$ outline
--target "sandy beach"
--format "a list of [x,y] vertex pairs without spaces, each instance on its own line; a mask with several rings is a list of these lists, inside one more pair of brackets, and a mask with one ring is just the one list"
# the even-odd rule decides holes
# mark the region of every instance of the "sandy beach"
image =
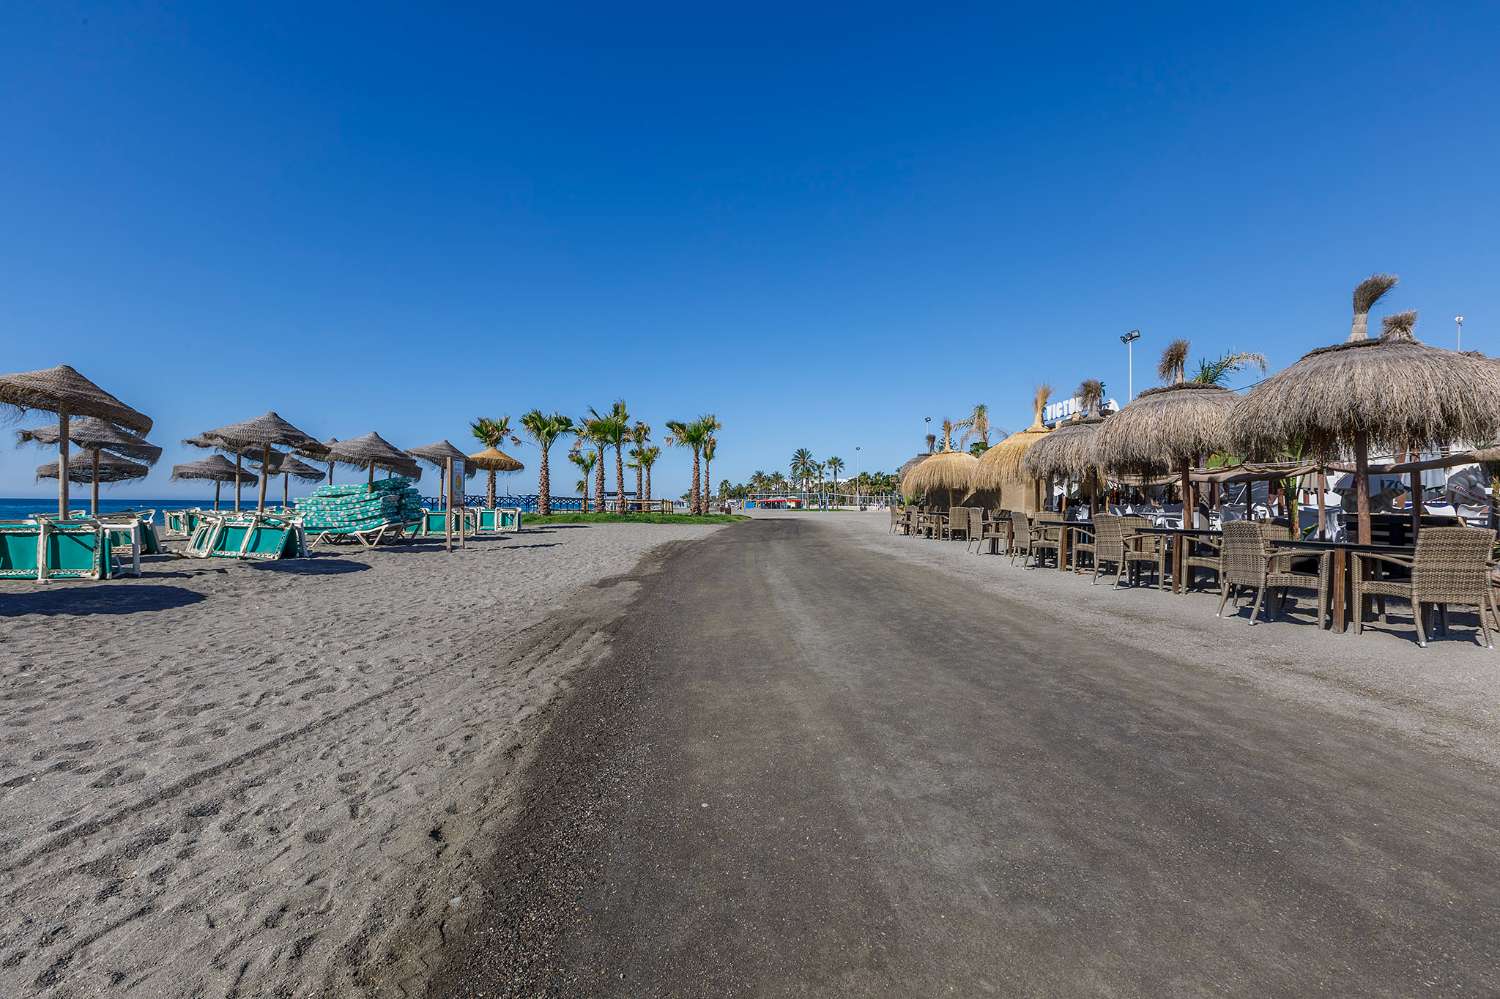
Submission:
[[431,545],[249,566],[165,558],[148,562],[144,578],[99,583],[5,584],[0,606],[0,993],[7,996],[192,995],[396,995],[423,988],[429,954],[464,924],[475,877],[511,813],[516,775],[527,764],[544,719],[582,666],[597,661],[606,647],[605,631],[637,590],[629,574],[649,570],[664,546],[705,537],[716,526],[556,526],[471,544],[450,557]]

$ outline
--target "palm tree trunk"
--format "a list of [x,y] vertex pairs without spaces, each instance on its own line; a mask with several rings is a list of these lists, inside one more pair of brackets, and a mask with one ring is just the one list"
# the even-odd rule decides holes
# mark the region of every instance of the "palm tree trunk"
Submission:
[[695,515],[699,514],[700,486],[699,479],[701,450],[697,447],[693,447],[693,479],[690,494],[690,512]]
[[643,478],[643,470],[639,463],[637,463],[636,472],[636,498],[642,507],[642,512],[644,512],[644,498],[642,490]]
[[590,498],[589,485],[590,477],[588,472],[586,472],[582,480],[583,490],[582,501],[581,506],[582,512],[589,512],[589,496]]
[[645,469],[645,499],[649,505],[652,493],[651,484],[651,469],[648,465]]
[[707,513],[710,504],[711,496],[711,459],[705,458],[703,474],[703,500],[704,512]]
[[617,506],[619,513],[625,513],[627,508],[624,484],[623,445],[618,443],[615,445],[616,459]]
[[488,471],[487,496],[487,505],[491,510],[496,506],[496,472],[493,468]]
[[595,500],[596,506],[602,513],[605,509],[605,483],[606,453],[604,444],[597,445],[595,473]]
[[550,515],[550,494],[549,445],[544,444],[541,448],[538,482],[539,493],[538,500],[538,513],[542,516]]

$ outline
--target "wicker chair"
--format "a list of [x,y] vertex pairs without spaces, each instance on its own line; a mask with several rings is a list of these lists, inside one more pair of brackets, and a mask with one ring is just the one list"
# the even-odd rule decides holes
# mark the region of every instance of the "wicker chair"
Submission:
[[972,548],[977,551],[982,545],[989,523],[986,511],[981,507],[969,507],[969,512],[966,551]]
[[1032,521],[1029,529],[1031,534],[1030,555],[1035,566],[1043,564],[1047,552],[1051,552],[1055,564],[1061,553],[1061,535],[1063,519],[1061,514],[1049,511],[1038,512]]
[[942,530],[942,540],[955,540],[960,533],[967,541],[970,537],[970,508],[954,506],[950,508]]
[[[1164,588],[1166,584],[1169,545],[1168,537],[1162,535],[1143,533],[1141,529],[1152,526],[1150,519],[1142,516],[1132,515],[1121,517],[1123,539],[1122,555],[1123,559],[1122,571],[1133,585],[1137,582],[1141,566],[1150,566],[1155,571],[1158,588]],[[1116,584],[1120,581],[1117,575]]]
[[900,529],[903,525],[904,514],[904,510],[893,505],[889,512],[890,516],[889,533],[899,533]]
[[1075,573],[1083,571],[1081,567],[1080,555],[1088,553],[1091,565],[1097,562],[1097,524],[1093,521],[1073,522],[1068,525],[1073,531],[1073,543],[1070,550],[1072,559],[1072,566]]
[[[1353,552],[1351,570],[1354,582],[1355,631],[1360,635],[1364,624],[1363,599],[1366,595],[1403,598],[1410,602],[1419,645],[1425,648],[1427,644],[1426,613],[1427,604],[1439,607],[1442,627],[1446,633],[1448,603],[1477,607],[1482,645],[1493,649],[1485,613],[1498,614],[1489,576],[1495,541],[1495,532],[1486,528],[1426,528],[1420,532],[1414,557],[1364,552]],[[1364,579],[1364,569],[1367,564],[1373,566],[1385,564],[1410,570],[1410,579]]]
[[1032,545],[1034,534],[1032,527],[1026,514],[1020,511],[1011,511],[1009,516],[1011,523],[1011,539],[1009,549],[1012,565],[1019,556],[1023,559],[1023,566],[1032,556]]
[[[1292,589],[1311,589],[1318,594],[1318,627],[1323,627],[1328,615],[1330,552],[1312,554],[1299,550],[1276,551],[1270,547],[1260,526],[1252,522],[1237,521],[1224,524],[1220,578],[1221,599],[1217,614],[1222,617],[1225,603],[1242,588],[1256,589],[1256,598],[1250,614],[1250,624],[1256,624],[1267,590],[1280,591],[1279,613],[1285,606],[1286,591]],[[1293,561],[1299,562],[1316,561],[1317,572],[1294,570]]]
[[1145,518],[1129,518],[1117,515],[1101,514],[1094,519],[1093,544],[1092,548],[1094,560],[1092,583],[1096,584],[1105,563],[1112,563],[1116,568],[1114,586],[1118,585],[1126,570],[1124,535],[1128,521],[1133,520],[1146,524]]
[[1189,547],[1183,559],[1183,591],[1192,590],[1196,574],[1195,570],[1204,569],[1214,572],[1217,579],[1222,577],[1223,572],[1222,555],[1222,542],[1212,538],[1198,536],[1184,540]]
[[981,553],[986,541],[990,542],[991,554],[998,554],[1010,547],[1010,518],[1008,513],[996,510],[994,516],[987,516],[981,511],[980,531],[975,540],[975,554]]

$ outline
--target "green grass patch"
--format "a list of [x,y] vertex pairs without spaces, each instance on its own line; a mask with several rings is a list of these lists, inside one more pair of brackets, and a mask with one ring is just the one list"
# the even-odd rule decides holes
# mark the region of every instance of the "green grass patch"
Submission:
[[522,527],[556,524],[620,523],[675,524],[724,524],[747,520],[748,516],[715,514],[701,515],[650,513],[634,513],[626,514],[603,512],[561,512],[544,516],[528,514],[523,515]]

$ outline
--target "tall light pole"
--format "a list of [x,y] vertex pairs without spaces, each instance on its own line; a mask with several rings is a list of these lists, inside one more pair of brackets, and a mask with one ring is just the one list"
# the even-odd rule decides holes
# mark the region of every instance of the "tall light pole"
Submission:
[[861,509],[860,500],[860,481],[859,477],[860,473],[860,456],[861,446],[855,445],[856,463],[855,490],[855,504],[857,513]]
[[1125,334],[1120,336],[1120,341],[1127,346],[1127,368],[1128,372],[1127,381],[1127,403],[1133,400],[1133,343],[1141,337],[1141,333],[1138,329],[1134,329]]
[[1457,331],[1457,350],[1462,351],[1462,331],[1464,320],[1464,315],[1456,315],[1455,320]]

